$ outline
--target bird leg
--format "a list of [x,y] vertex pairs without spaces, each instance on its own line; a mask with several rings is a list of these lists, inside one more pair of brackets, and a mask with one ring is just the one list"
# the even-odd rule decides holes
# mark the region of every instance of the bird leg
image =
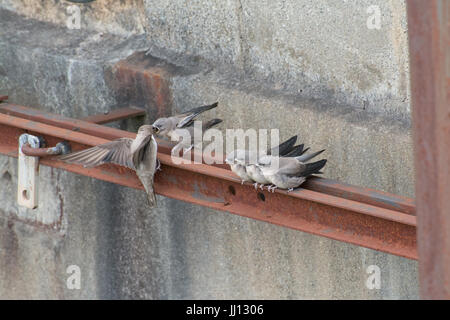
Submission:
[[268,191],[271,191],[273,194],[275,191],[275,189],[279,188],[275,185],[274,185],[270,187],[272,188]]
[[162,171],[161,166],[161,161],[160,163],[159,159],[156,159],[157,164],[156,169],[156,171]]
[[259,189],[258,188],[258,183],[256,182],[252,185],[255,187],[255,190]]
[[243,185],[245,181],[246,180],[241,180],[241,185]]
[[264,190],[264,186],[266,185],[262,184],[260,186],[261,191],[262,190]]
[[294,190],[294,188],[289,188],[287,191],[288,193]]

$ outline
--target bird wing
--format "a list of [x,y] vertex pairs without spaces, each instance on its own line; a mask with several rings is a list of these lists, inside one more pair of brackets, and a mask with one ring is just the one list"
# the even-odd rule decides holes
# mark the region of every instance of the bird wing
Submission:
[[218,106],[218,102],[217,102],[210,105],[203,106],[196,108],[195,108],[177,116],[180,120],[177,125],[178,128],[183,128],[190,125],[195,117],[202,113],[206,111],[214,108]]
[[305,153],[309,148],[304,149],[304,144],[299,144],[301,145],[294,146],[290,151],[285,154],[283,154],[280,156],[287,157],[294,157],[299,156]]
[[116,140],[80,151],[57,157],[57,159],[70,163],[80,164],[86,167],[94,167],[106,163],[111,163],[123,166],[132,169],[136,169],[134,164],[132,155],[130,153],[130,147],[133,140],[128,138],[121,138]]
[[294,158],[288,158],[280,157],[282,158],[278,158],[279,164],[279,166],[277,172],[278,174],[291,175],[295,175],[301,172],[305,169],[305,165],[299,161],[298,161]]
[[[195,144],[203,142],[203,135],[206,130],[222,122],[222,119],[212,119],[207,122],[203,122],[201,132],[200,129],[194,126],[187,126],[183,128],[178,128],[173,131],[171,135],[171,141],[177,141],[187,148],[188,147]],[[189,139],[186,138],[191,138]]]
[[293,147],[297,140],[297,135],[296,135],[285,141],[279,145],[271,149],[267,150],[266,154],[270,155],[281,156],[285,155],[286,154],[291,151]]
[[215,118],[216,119],[212,119],[206,122],[203,122],[202,125],[202,130],[205,131],[218,124],[222,122],[224,120]]
[[320,154],[326,150],[324,149],[317,152],[315,152],[311,154],[301,154],[300,156],[294,157],[298,160],[302,162],[306,162],[310,160]]
[[326,159],[319,160],[313,163],[308,163],[306,164],[299,161],[294,158],[280,158],[279,167],[276,174],[301,177],[307,177],[320,171],[325,165],[327,161]]
[[325,165],[327,161],[327,159],[324,159],[311,163],[304,164],[304,168],[300,174],[297,176],[307,177],[313,174],[321,173],[320,171]]

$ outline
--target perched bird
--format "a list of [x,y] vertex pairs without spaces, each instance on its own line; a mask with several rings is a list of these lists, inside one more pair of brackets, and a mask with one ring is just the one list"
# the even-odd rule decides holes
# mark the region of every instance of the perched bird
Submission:
[[171,139],[173,131],[178,128],[184,128],[192,125],[194,118],[200,114],[206,111],[218,107],[218,102],[212,103],[214,104],[199,107],[188,111],[184,113],[173,116],[166,118],[160,118],[156,120],[153,124],[155,134],[159,137],[166,137]]
[[230,165],[231,171],[241,178],[241,185],[245,182],[253,182],[252,178],[248,174],[245,166],[245,162],[250,160],[244,160],[247,159],[257,159],[257,151],[250,151],[241,149],[237,149],[230,153],[226,157],[225,162]]
[[[264,159],[257,164],[260,168],[264,177],[275,186],[268,190],[274,192],[275,188],[287,189],[289,192],[298,187],[312,174],[320,173],[320,171],[326,164],[327,160],[323,159],[312,163],[305,163],[301,160],[303,156],[298,157],[281,157],[277,159],[278,162],[276,166],[272,166],[273,159],[268,158]],[[310,160],[312,155],[308,155]]]
[[[244,161],[237,159],[237,162],[241,165],[245,166],[246,172],[249,177],[255,182],[254,185],[255,189],[257,189],[259,183],[262,191],[265,185],[271,182],[263,176],[261,169],[257,165],[258,161],[254,162]],[[281,157],[292,157],[299,156],[306,152],[309,148],[303,150],[304,145],[302,144],[292,148],[289,152],[282,152]],[[273,156],[269,153],[268,155],[264,155],[259,158],[264,159],[265,157],[269,157]]]
[[171,151],[172,155],[178,156],[181,149],[183,149],[184,154],[193,148],[197,147],[202,144],[203,140],[203,136],[204,132],[223,121],[220,119],[213,119],[206,122],[202,122],[202,126],[198,127],[193,125],[191,125],[181,128],[177,128],[172,131],[171,136],[171,140],[178,143],[173,147]]
[[155,171],[159,169],[160,165],[157,159],[157,144],[153,135],[154,130],[152,125],[144,125],[139,128],[135,139],[125,138],[120,138],[110,142],[83,150],[56,157],[59,160],[70,163],[80,164],[86,167],[93,167],[107,163],[111,163],[126,167],[135,170],[147,193],[148,202],[150,206],[156,206],[156,198],[153,187]]
[[[258,182],[262,191],[264,186],[272,183],[269,179],[265,177],[260,166],[257,164],[265,164],[270,163],[274,156],[266,155],[267,156],[260,157],[256,163],[249,163],[245,164],[246,171],[249,176],[255,183],[255,189],[257,189]],[[300,161],[305,162],[313,158],[324,151],[326,150],[322,150],[311,154],[303,154],[310,148],[306,148],[308,149],[302,150],[299,155],[298,152],[289,152],[281,157],[294,157]]]
[[[231,170],[237,175],[241,178],[241,185],[245,182],[255,182],[255,190],[257,187],[258,181],[252,178],[246,169],[246,165],[251,163],[253,164],[257,162],[259,155],[257,151],[251,151],[242,149],[238,149],[229,153],[226,157],[225,162],[230,165]],[[298,136],[294,136],[282,143],[278,146],[266,151],[265,155],[271,155],[275,154],[280,155],[284,155],[289,153],[296,154],[299,152],[302,153],[303,149],[303,144],[298,146],[294,146]]]

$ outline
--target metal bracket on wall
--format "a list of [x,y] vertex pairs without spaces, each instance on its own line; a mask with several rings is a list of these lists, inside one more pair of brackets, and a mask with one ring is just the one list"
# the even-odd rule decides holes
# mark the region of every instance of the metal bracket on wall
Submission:
[[[313,178],[297,190],[289,193],[279,189],[274,193],[255,190],[251,184],[241,185],[241,181],[225,165],[187,164],[176,164],[172,162],[170,152],[172,144],[158,139],[158,157],[162,165],[162,171],[155,176],[155,193],[168,197],[270,223],[393,254],[412,259],[417,259],[415,206],[413,199],[366,188],[361,188],[322,178]],[[53,145],[64,140],[69,141],[74,151],[100,144],[122,137],[135,138],[135,133],[48,113],[35,109],[3,102],[0,106],[0,153],[17,158],[17,138],[26,131],[44,137],[48,143]],[[144,189],[134,171],[110,164],[90,168],[64,163],[47,157],[40,160],[41,164],[69,171],[137,189]]]
[[38,137],[25,133],[19,136],[18,159],[18,185],[17,200],[19,205],[32,209],[36,208],[38,204],[38,192],[39,170],[39,157],[23,154],[22,147],[26,145],[31,149],[38,148],[40,147],[40,142]]

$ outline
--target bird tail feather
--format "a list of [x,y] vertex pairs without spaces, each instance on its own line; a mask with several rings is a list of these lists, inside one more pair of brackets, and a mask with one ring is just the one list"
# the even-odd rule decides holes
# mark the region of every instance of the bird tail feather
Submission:
[[304,149],[304,144],[301,144],[294,147],[287,153],[282,155],[284,157],[296,157],[302,155],[304,152],[303,147]]
[[203,130],[206,130],[222,122],[224,120],[218,119],[213,119],[203,124]]
[[267,154],[270,155],[283,155],[290,151],[296,142],[297,140],[297,135],[294,136],[283,142],[279,145],[269,150],[268,150]]
[[192,114],[194,117],[206,111],[217,107],[218,106],[218,102],[216,102],[210,105],[207,105],[195,108],[190,110],[184,113],[187,114]]
[[154,191],[153,185],[150,185],[144,184],[144,187],[146,191],[147,195],[148,203],[150,207],[153,207],[157,205],[156,195]]
[[300,176],[308,177],[310,175],[314,174],[321,173],[320,171],[325,165],[327,161],[327,159],[323,159],[316,162],[306,164],[306,168],[303,171]]
[[318,151],[314,153],[308,154],[303,154],[300,156],[296,157],[296,159],[302,162],[304,162],[308,161],[325,151],[325,149]]

